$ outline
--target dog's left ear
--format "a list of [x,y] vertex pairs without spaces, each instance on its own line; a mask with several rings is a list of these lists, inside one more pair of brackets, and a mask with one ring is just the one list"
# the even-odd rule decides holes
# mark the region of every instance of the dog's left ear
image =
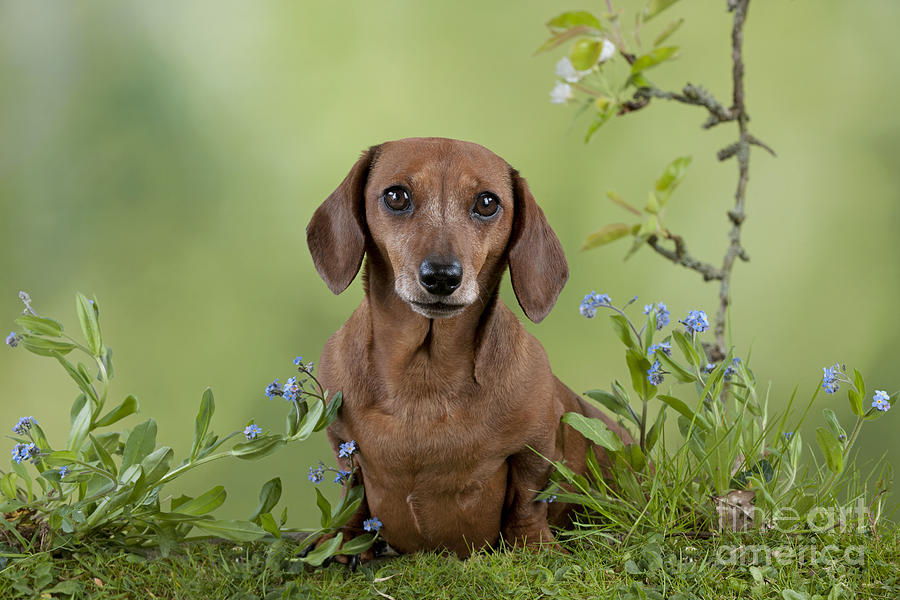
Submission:
[[509,252],[509,267],[513,289],[520,305],[527,316],[536,323],[544,319],[553,307],[568,277],[567,262],[559,240],[547,222],[543,212],[534,199],[524,179],[512,168],[511,173],[514,196],[514,220]]
[[348,287],[359,271],[365,251],[366,224],[365,219],[364,193],[370,166],[379,147],[375,146],[364,152],[340,185],[316,210],[307,228],[307,242],[316,270],[334,294],[338,294]]

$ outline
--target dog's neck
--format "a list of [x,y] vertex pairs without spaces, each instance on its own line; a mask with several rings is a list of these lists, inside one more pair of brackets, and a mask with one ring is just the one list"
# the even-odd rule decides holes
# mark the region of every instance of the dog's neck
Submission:
[[454,388],[465,382],[474,382],[474,358],[485,319],[494,309],[495,302],[499,302],[497,291],[499,280],[483,290],[478,301],[458,315],[448,318],[430,319],[417,313],[397,295],[394,289],[393,275],[389,269],[370,269],[367,263],[364,273],[364,284],[370,317],[371,330],[370,351],[372,366],[390,388],[395,383],[419,380],[439,394],[437,387]]

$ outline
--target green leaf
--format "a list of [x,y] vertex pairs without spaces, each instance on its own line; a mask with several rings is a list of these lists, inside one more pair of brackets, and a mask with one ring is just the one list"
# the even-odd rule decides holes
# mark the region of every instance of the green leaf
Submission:
[[824,409],[823,414],[826,424],[834,436],[843,444],[847,440],[847,436],[846,432],[839,422],[833,410],[829,409]]
[[659,213],[661,207],[660,203],[653,191],[648,193],[648,201],[644,209],[647,213],[655,215]]
[[30,434],[38,449],[44,452],[51,451],[51,446],[43,430],[37,422],[33,422]]
[[126,483],[137,484],[139,481],[143,486],[144,478],[144,468],[140,465],[132,465],[126,469],[123,469],[119,474],[119,481],[122,483]]
[[573,27],[580,26],[586,26],[602,32],[604,28],[600,21],[592,14],[586,11],[569,11],[556,16],[547,22],[546,26],[552,30],[567,30]]
[[856,389],[850,388],[848,391],[848,397],[850,402],[850,406],[853,413],[858,416],[864,416],[866,411],[863,405],[863,399],[866,395],[866,389],[864,379],[858,370],[854,369],[854,385]]
[[343,539],[343,533],[337,533],[335,536],[329,539],[310,552],[307,556],[300,559],[304,562],[314,567],[319,567],[328,558],[335,554]]
[[861,399],[860,395],[852,388],[848,390],[848,397],[852,413],[858,416],[863,416],[865,412],[863,408],[862,397]]
[[261,458],[270,454],[277,450],[281,445],[285,444],[285,439],[280,436],[265,436],[254,440],[236,444],[231,450],[231,454],[238,458],[248,460]]
[[572,427],[590,441],[607,449],[613,451],[619,451],[623,449],[622,441],[611,431],[607,427],[600,419],[586,417],[579,413],[569,412],[564,414],[561,420]]
[[52,355],[62,365],[69,375],[76,383],[82,391],[90,397],[94,403],[100,402],[94,389],[90,376],[85,374],[81,369],[74,366],[58,352],[53,352]]
[[594,33],[594,31],[591,27],[585,25],[577,26],[571,28],[554,34],[534,52],[537,54],[552,49],[560,45],[566,41],[575,37],[582,35]]
[[657,388],[651,384],[647,378],[647,374],[651,367],[650,363],[642,353],[635,349],[630,349],[626,351],[626,360],[632,380],[633,389],[643,398],[651,398],[655,395]]
[[603,112],[598,113],[594,120],[587,130],[585,138],[585,143],[589,142],[594,133],[600,129],[615,113],[614,107],[613,107]]
[[834,473],[839,473],[843,471],[843,449],[842,445],[835,436],[833,436],[826,428],[820,427],[816,429],[816,439],[825,457],[828,468]]
[[860,372],[856,369],[854,369],[854,384],[861,398],[865,398],[867,393],[866,390],[866,386],[863,377]]
[[299,428],[299,416],[296,409],[292,408],[286,415],[285,428],[285,436],[289,438],[296,434]]
[[585,392],[586,395],[600,403],[614,413],[624,417],[638,424],[637,419],[627,405],[620,401],[617,396],[606,391],[597,389]]
[[336,507],[334,507],[330,525],[333,528],[339,528],[345,525],[356,512],[364,499],[364,489],[361,484],[349,489],[341,499]]
[[672,332],[672,336],[685,358],[689,363],[698,369],[703,369],[706,365],[701,363],[700,357],[694,347],[681,331],[673,330]]
[[648,315],[647,322],[644,329],[644,348],[649,349],[653,344],[653,338],[657,328],[657,310],[651,310]]
[[[331,398],[325,411],[319,421],[315,430],[318,431],[328,426],[335,420],[342,405],[343,399],[342,392],[338,390]],[[327,393],[326,391],[325,397],[327,397]]]
[[814,495],[801,494],[801,495],[797,497],[792,506],[798,515],[798,520],[804,519],[809,511],[814,505],[816,499]]
[[684,156],[676,159],[667,166],[661,176],[657,179],[654,190],[659,199],[660,208],[665,206],[671,194],[683,180],[692,161],[692,157],[688,156]]
[[31,333],[37,335],[45,335],[53,337],[58,337],[63,333],[63,328],[61,324],[53,319],[45,318],[29,315],[23,315],[14,320],[15,322]]
[[154,420],[151,418],[135,426],[128,436],[124,447],[121,468],[123,471],[133,464],[138,464],[153,451],[156,445],[157,426]]
[[648,21],[662,12],[679,0],[650,0],[642,12],[642,18],[644,22]]
[[76,452],[70,451],[57,451],[43,455],[41,457],[49,467],[67,466],[78,460],[78,456]]
[[697,380],[696,376],[692,373],[688,371],[663,352],[660,351],[654,354],[655,357],[667,371],[677,378],[680,382],[693,382]]
[[629,235],[631,231],[631,226],[623,223],[613,223],[604,226],[587,237],[580,248],[582,251],[602,246]]
[[315,431],[320,419],[324,412],[324,405],[320,398],[309,398],[310,405],[309,410],[302,420],[298,432],[290,439],[293,441],[301,441],[306,439]]
[[636,236],[645,239],[651,235],[659,233],[659,223],[657,215],[652,214],[641,224]]
[[654,85],[641,73],[633,73],[627,80],[626,84],[630,84],[637,88],[650,88]]
[[645,443],[646,447],[646,452],[649,453],[653,448],[658,440],[666,419],[666,406],[663,405],[658,414],[655,422],[648,432]]
[[657,48],[637,58],[632,65],[631,73],[636,74],[653,67],[672,58],[677,52],[679,48],[675,46]]
[[[662,395],[662,394],[657,397],[664,403],[671,407],[690,421],[694,420],[695,414],[684,402],[677,398],[669,395]],[[710,427],[708,422],[704,416],[698,413],[696,416],[696,424],[703,428],[708,430]]]
[[[588,446],[586,453],[586,464],[590,474],[597,483],[606,479],[606,475],[600,466],[596,457],[595,446]],[[597,485],[593,485],[594,489],[597,489]],[[538,499],[542,499],[539,494]]]
[[71,425],[67,445],[67,449],[75,451],[80,449],[91,428],[92,410],[91,404],[86,400],[81,404],[81,408]]
[[212,535],[233,541],[246,542],[257,540],[265,536],[267,532],[259,526],[249,521],[231,520],[202,520],[196,522],[195,526]]
[[197,516],[204,515],[211,512],[223,504],[227,496],[224,486],[218,485],[196,498],[187,501],[179,505],[177,512],[183,514]]
[[102,349],[102,338],[99,325],[98,312],[94,302],[81,293],[76,293],[76,307],[78,314],[80,324],[89,350],[93,356],[99,357]]
[[684,18],[680,18],[676,20],[671,22],[667,26],[657,37],[654,41],[653,45],[655,47],[661,44],[679,29],[684,22]]
[[619,338],[627,348],[634,349],[639,348],[639,343],[626,318],[622,315],[617,313],[610,315],[610,319],[614,331]]
[[166,512],[160,511],[153,514],[154,519],[160,519],[167,522],[184,523],[189,522],[193,525],[196,521],[205,519],[201,516],[184,514],[177,512]]
[[282,492],[282,483],[280,477],[275,477],[264,484],[260,490],[258,506],[252,515],[249,520],[255,522],[261,514],[270,512],[277,504],[280,499]]
[[338,553],[342,555],[355,555],[363,552],[371,548],[375,540],[375,536],[371,534],[362,534],[346,542],[340,549]]
[[207,387],[204,391],[202,395],[200,406],[195,422],[195,429],[191,452],[190,462],[193,462],[196,458],[198,453],[201,448],[201,444],[207,434],[211,420],[215,410],[215,404],[213,394],[211,388]]
[[7,499],[14,500],[18,499],[16,482],[17,476],[15,472],[7,472],[0,480],[0,491]]
[[640,211],[623,200],[620,195],[613,191],[607,191],[607,198],[614,203],[629,211],[637,216],[642,216]]
[[583,71],[591,69],[598,61],[602,50],[603,43],[597,39],[587,38],[583,38],[576,41],[570,50],[569,57],[575,69]]
[[266,531],[275,537],[281,539],[281,533],[277,524],[271,513],[264,513],[259,516],[261,527]]
[[108,379],[112,379],[114,375],[114,369],[112,359],[112,349],[108,346],[104,346],[100,359],[104,365],[106,373]]
[[71,343],[36,336],[26,335],[21,342],[24,347],[31,352],[38,355],[51,357],[54,356],[54,352],[64,355],[74,349],[75,345]]
[[105,427],[113,424],[126,417],[139,412],[139,404],[135,397],[129,395],[123,402],[95,422],[94,427]]
[[170,447],[162,446],[153,451],[141,460],[140,465],[145,476],[145,486],[152,486],[167,474],[174,452]]
[[[621,455],[634,471],[642,471],[646,465],[646,458],[638,443],[633,443],[623,447]],[[640,497],[640,492],[635,497]]]
[[317,506],[320,512],[320,524],[323,529],[329,528],[332,514],[332,510],[330,504],[318,487],[315,489],[316,493],[316,498]]
[[118,471],[115,463],[110,454],[103,445],[99,443],[97,439],[93,435],[89,434],[89,438],[91,442],[91,446],[93,450],[97,455],[104,467],[106,471],[110,473],[113,477],[117,477]]

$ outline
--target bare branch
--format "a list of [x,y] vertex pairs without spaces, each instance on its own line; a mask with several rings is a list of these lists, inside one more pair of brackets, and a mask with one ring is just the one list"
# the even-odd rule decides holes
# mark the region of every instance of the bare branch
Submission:
[[729,237],[729,244],[720,270],[722,275],[719,293],[719,303],[714,328],[716,343],[709,353],[712,360],[721,360],[726,356],[725,333],[725,324],[730,298],[731,275],[735,259],[749,260],[741,242],[741,227],[745,218],[745,208],[746,192],[749,175],[749,149],[751,137],[747,129],[748,117],[745,104],[743,49],[743,29],[750,0],[728,0],[728,7],[734,14],[732,33],[732,68],[733,102],[730,112],[738,124],[739,138],[735,145],[726,148],[728,156],[736,156],[738,164],[738,182],[735,194],[735,207],[727,213],[733,225]]
[[734,116],[730,109],[726,108],[707,91],[702,87],[688,83],[683,89],[681,94],[662,90],[654,87],[650,88],[639,88],[634,95],[634,100],[625,104],[640,104],[639,108],[646,106],[651,98],[656,98],[679,102],[685,104],[699,106],[706,108],[710,114],[708,120],[703,124],[703,128],[709,128],[717,124],[734,120]]
[[685,243],[681,237],[673,234],[668,234],[668,238],[674,242],[675,249],[673,250],[661,246],[659,237],[655,235],[650,236],[646,243],[658,253],[671,261],[684,267],[697,272],[702,275],[704,281],[722,280],[722,272],[710,264],[699,261],[693,258],[687,251]]

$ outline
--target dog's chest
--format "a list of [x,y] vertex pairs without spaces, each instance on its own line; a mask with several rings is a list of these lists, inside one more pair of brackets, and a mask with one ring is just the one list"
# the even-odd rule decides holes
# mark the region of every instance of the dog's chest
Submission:
[[390,543],[405,552],[444,546],[462,554],[467,552],[467,544],[493,543],[499,533],[500,519],[507,482],[507,450],[500,441],[504,437],[497,429],[497,423],[482,417],[480,411],[456,402],[422,402],[404,404],[403,410],[386,411],[370,408],[341,421],[346,433],[358,442],[369,508],[391,529]]
[[342,420],[346,427],[346,434],[356,440],[366,456],[366,463],[389,466],[393,472],[403,471],[411,473],[429,471],[437,475],[444,470],[455,473],[474,470],[487,458],[505,460],[507,453],[501,441],[509,436],[502,435],[507,419],[501,415],[491,415],[485,406],[477,406],[478,398],[464,399],[458,395],[440,395],[430,396],[413,394],[387,403],[374,403],[357,410],[343,411]]

